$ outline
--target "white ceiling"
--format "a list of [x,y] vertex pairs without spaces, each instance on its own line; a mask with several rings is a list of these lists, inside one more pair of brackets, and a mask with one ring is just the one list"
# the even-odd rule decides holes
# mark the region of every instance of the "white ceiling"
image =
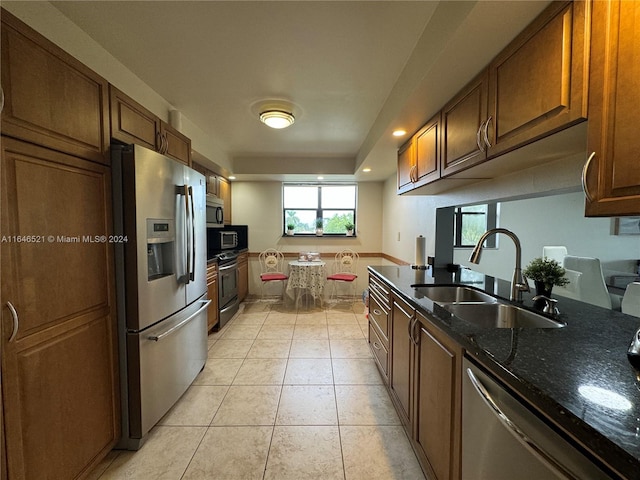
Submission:
[[[397,147],[404,142],[391,136],[393,128],[402,127],[413,133],[547,5],[548,1],[306,1],[75,1],[51,2],[62,12],[142,80],[212,138],[231,159],[231,171],[240,179],[314,179],[318,173],[330,179],[384,180],[395,172]],[[256,111],[261,101],[278,98],[292,103],[297,122],[285,130],[272,130],[259,122]],[[372,173],[362,174],[362,167],[372,167]]]

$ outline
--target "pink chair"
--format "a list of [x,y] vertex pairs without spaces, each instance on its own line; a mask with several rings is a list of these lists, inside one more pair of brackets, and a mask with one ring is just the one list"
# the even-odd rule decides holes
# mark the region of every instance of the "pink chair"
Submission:
[[329,298],[337,297],[336,285],[339,283],[351,284],[353,291],[352,296],[355,298],[357,274],[356,274],[359,257],[359,254],[349,249],[345,249],[335,255],[335,261],[333,267],[333,273],[327,277],[328,281],[332,282],[332,292]]
[[264,299],[264,287],[265,283],[277,281],[282,282],[282,291],[284,295],[285,284],[288,279],[287,275],[283,273],[284,255],[280,252],[272,248],[270,248],[260,253],[259,260],[261,267],[261,272],[260,276],[261,284],[261,295]]

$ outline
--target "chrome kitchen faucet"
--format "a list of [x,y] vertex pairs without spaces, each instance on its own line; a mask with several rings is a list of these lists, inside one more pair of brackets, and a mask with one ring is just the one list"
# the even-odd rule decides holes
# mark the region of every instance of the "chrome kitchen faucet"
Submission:
[[521,245],[519,240],[515,233],[503,228],[494,228],[485,232],[479,239],[470,256],[469,261],[475,264],[479,263],[484,241],[490,236],[494,234],[501,233],[506,235],[514,241],[516,252],[515,267],[511,283],[511,287],[510,300],[522,303],[522,291],[530,292],[529,286],[522,274],[521,265]]

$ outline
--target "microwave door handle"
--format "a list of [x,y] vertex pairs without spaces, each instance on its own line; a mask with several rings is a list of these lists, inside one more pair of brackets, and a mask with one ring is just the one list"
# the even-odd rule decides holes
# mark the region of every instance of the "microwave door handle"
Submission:
[[190,254],[191,256],[191,268],[189,271],[189,280],[194,282],[195,278],[195,268],[196,252],[196,248],[195,221],[195,213],[194,202],[193,187],[189,186],[188,190],[189,194],[191,210],[191,240],[190,244],[191,250]]
[[217,207],[216,210],[216,221],[218,224],[222,224],[224,223],[224,219],[223,208],[219,207]]

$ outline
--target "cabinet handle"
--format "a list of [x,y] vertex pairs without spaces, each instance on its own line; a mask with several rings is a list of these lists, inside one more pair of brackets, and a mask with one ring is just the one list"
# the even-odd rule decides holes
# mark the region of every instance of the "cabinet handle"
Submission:
[[488,137],[488,131],[489,125],[492,121],[492,116],[490,116],[487,120],[484,125],[483,133],[484,141],[488,148],[492,148],[492,145]]
[[165,132],[164,136],[165,148],[163,153],[167,153],[169,149],[169,142],[167,134]]
[[372,344],[375,349],[380,350],[381,350],[381,346],[376,342],[375,342]]
[[409,173],[409,177],[411,182],[414,183],[416,182],[414,174],[415,168],[416,170],[416,165],[412,165]]
[[157,145],[156,149],[158,153],[162,153],[163,145],[163,138],[160,132],[157,132],[156,135],[156,141]]
[[485,124],[485,122],[483,122],[478,128],[476,136],[476,142],[479,150],[484,153],[485,151],[481,141],[481,136],[482,130]]
[[466,368],[466,372],[470,380],[473,387],[485,403],[499,420],[512,434],[517,439],[533,454],[562,477],[568,480],[576,480],[576,477],[565,468],[550,454],[537,444],[517,425],[504,413],[478,378],[474,374],[470,368]]
[[17,336],[19,325],[19,320],[17,312],[15,308],[11,303],[12,302],[7,302],[7,306],[9,309],[11,313],[13,321],[13,328],[12,333],[8,341],[8,342],[12,342],[15,338]]
[[0,85],[0,112],[2,112],[4,107],[5,99],[4,91],[2,87]]
[[592,160],[595,156],[597,152],[592,152],[585,163],[582,170],[581,179],[582,187],[584,194],[586,198],[589,203],[593,202],[593,198],[590,193],[588,189],[587,180],[587,176],[590,165]]
[[372,313],[377,316],[381,316],[382,314],[382,312],[380,310],[376,309],[374,309]]

